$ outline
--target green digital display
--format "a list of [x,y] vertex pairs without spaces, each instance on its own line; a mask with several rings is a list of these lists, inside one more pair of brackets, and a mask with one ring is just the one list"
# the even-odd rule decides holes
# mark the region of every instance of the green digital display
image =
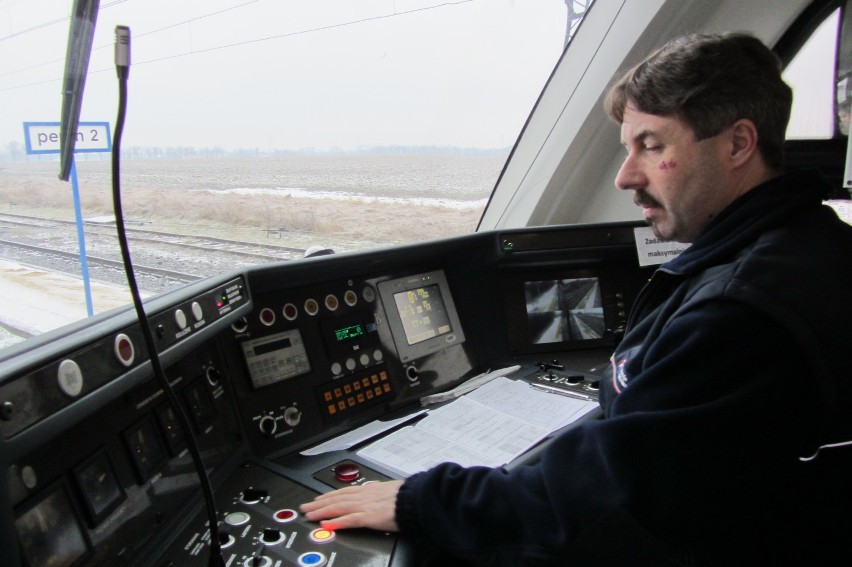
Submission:
[[338,342],[349,342],[365,335],[365,331],[363,325],[359,323],[340,328],[335,330],[335,337]]

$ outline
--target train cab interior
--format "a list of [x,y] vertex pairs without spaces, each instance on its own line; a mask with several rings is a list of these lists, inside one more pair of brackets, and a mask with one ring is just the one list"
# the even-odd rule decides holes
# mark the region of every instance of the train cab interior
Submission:
[[[602,370],[625,327],[633,299],[658,265],[678,252],[670,245],[649,243],[644,222],[626,192],[614,189],[614,179],[623,158],[618,129],[602,111],[602,98],[612,79],[667,39],[689,32],[750,31],[776,50],[797,96],[787,150],[788,167],[819,166],[835,187],[834,203],[849,218],[848,128],[852,67],[852,11],[840,0],[742,2],[735,0],[594,0],[551,73],[505,163],[476,230],[468,234],[361,251],[326,254],[235,269],[144,299],[145,326],[131,304],[23,341],[0,351],[0,545],[5,566],[208,565],[211,537],[219,540],[227,565],[413,566],[417,560],[403,536],[360,530],[330,532],[302,518],[297,507],[319,493],[354,484],[405,476],[445,456],[417,436],[429,418],[471,393],[489,388],[498,403],[521,408],[517,421],[533,413],[511,387],[554,400],[574,417],[508,428],[540,431],[506,461],[493,456],[493,466],[524,466],[559,429],[599,415],[595,402]],[[817,82],[801,72],[817,64],[826,69]]]

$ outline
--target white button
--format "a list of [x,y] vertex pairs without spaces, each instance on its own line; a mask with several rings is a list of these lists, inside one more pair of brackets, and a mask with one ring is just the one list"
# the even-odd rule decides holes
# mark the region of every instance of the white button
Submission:
[[237,526],[242,525],[248,522],[250,518],[249,514],[242,512],[234,512],[225,516],[224,520],[228,524],[233,526]]
[[373,357],[375,361],[379,362],[383,360],[383,353],[380,349],[376,349],[373,354]]
[[57,375],[57,379],[60,390],[70,397],[76,397],[81,393],[84,383],[81,370],[75,361],[67,359],[61,362],[58,368]]
[[366,366],[369,364],[370,360],[369,356],[365,353],[362,353],[359,359],[361,364],[364,366]]
[[331,370],[332,374],[337,375],[341,373],[342,371],[342,367],[340,363],[336,362],[333,362],[331,366]]
[[347,369],[352,370],[354,370],[356,366],[356,361],[352,358],[347,358],[345,362]]
[[187,326],[187,319],[185,313],[181,309],[177,309],[174,314],[176,323],[179,329],[185,329]]
[[196,321],[201,321],[203,318],[203,310],[200,304],[196,301],[191,304],[192,313]]

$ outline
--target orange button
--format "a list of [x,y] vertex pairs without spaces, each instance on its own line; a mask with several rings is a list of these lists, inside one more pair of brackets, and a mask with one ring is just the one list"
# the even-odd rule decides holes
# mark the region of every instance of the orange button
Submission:
[[334,531],[322,528],[314,530],[309,534],[311,540],[317,543],[327,543],[331,541],[335,538],[335,533]]

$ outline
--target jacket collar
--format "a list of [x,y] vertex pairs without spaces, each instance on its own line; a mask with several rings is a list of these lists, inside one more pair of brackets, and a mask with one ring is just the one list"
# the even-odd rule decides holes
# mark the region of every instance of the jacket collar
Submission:
[[676,275],[686,275],[697,272],[710,265],[714,265],[738,252],[764,232],[781,224],[792,216],[820,205],[829,192],[829,185],[815,169],[806,169],[787,173],[760,184],[731,203],[705,230],[688,249],[678,257],[662,265],[660,269]]

